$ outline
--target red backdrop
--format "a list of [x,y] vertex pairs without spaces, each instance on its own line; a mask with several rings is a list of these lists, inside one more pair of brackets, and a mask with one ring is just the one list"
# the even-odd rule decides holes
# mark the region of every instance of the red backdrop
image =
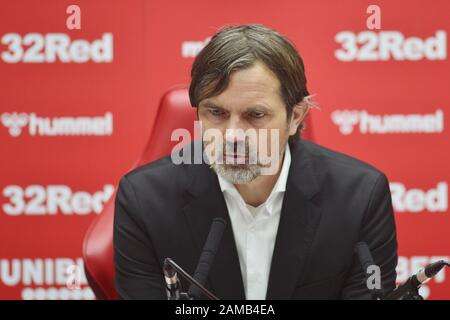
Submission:
[[[0,299],[89,299],[93,297],[83,275],[73,278],[78,269],[67,270],[68,266],[75,265],[82,269],[81,244],[86,229],[112,194],[118,181],[140,154],[151,130],[160,97],[171,85],[189,83],[189,71],[195,54],[215,31],[225,24],[262,23],[275,28],[290,38],[296,45],[305,62],[310,92],[316,95],[321,110],[313,110],[311,117],[316,142],[370,162],[386,173],[390,181],[398,231],[399,250],[398,281],[401,282],[423,265],[439,258],[450,259],[448,195],[450,153],[447,113],[450,109],[448,89],[450,70],[447,39],[450,5],[449,1],[377,1],[381,15],[380,29],[369,29],[367,25],[369,1],[352,0],[340,1],[164,1],[73,1],[48,0],[43,1],[3,1],[0,12],[0,137],[1,148],[0,191]],[[450,282],[444,270],[420,291],[428,299],[450,299]],[[75,3],[81,10],[81,30],[68,30],[66,7]],[[73,279],[80,279],[79,290],[70,290]]]

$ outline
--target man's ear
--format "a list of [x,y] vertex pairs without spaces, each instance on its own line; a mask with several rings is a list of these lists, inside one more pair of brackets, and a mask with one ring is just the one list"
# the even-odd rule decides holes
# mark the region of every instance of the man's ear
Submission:
[[294,106],[291,118],[289,130],[289,134],[290,136],[296,134],[298,126],[303,122],[307,115],[309,111],[309,107],[302,103],[300,103]]

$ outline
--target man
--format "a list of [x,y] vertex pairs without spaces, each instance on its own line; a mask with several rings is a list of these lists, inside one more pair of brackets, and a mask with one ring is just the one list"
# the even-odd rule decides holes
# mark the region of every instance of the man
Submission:
[[[133,170],[121,179],[116,199],[114,231],[116,286],[119,296],[124,299],[166,299],[165,285],[162,269],[163,260],[168,256],[193,275],[213,218],[221,217],[228,222],[206,284],[207,288],[221,299],[370,299],[370,294],[361,265],[354,253],[354,245],[362,240],[368,244],[376,265],[380,267],[381,284],[387,293],[395,287],[397,256],[396,232],[388,180],[382,172],[361,161],[301,139],[299,134],[312,103],[307,89],[303,62],[291,42],[272,29],[259,25],[243,25],[224,28],[216,34],[195,59],[192,69],[192,80],[189,91],[192,106],[196,107],[204,135],[201,146],[211,151],[202,164],[189,163],[175,164],[172,155]],[[221,142],[205,139],[207,130],[218,131]],[[264,140],[259,133],[262,129],[277,133]],[[270,163],[262,161],[262,150],[266,151]],[[248,132],[258,132],[252,145]],[[182,286],[186,291],[189,284],[182,279]],[[268,165],[276,169],[268,174]],[[181,152],[198,145],[194,143]],[[249,161],[256,154],[256,161]]]

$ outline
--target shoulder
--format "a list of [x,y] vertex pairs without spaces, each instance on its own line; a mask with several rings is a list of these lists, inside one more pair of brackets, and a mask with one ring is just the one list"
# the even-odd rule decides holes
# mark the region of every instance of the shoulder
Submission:
[[320,181],[321,185],[331,184],[332,185],[339,185],[346,188],[350,187],[354,189],[362,186],[372,188],[377,184],[382,184],[385,188],[388,183],[386,175],[380,170],[371,164],[353,157],[306,140],[300,140],[293,148],[297,156],[297,161],[301,161],[307,163],[309,168]]
[[379,174],[382,172],[372,165],[366,162],[345,154],[320,145],[316,143],[306,140],[302,140],[296,148],[300,151],[304,150],[313,160],[325,165],[329,166],[331,168],[342,168],[359,169],[368,172],[368,173]]
[[[174,151],[169,155],[163,157],[156,160],[139,166],[126,173],[121,179],[119,184],[119,188],[123,185],[134,190],[149,199],[149,195],[163,197],[174,196],[178,196],[186,190],[192,183],[193,177],[199,175],[205,179],[209,173],[208,166],[202,163],[198,164],[196,158],[198,143],[194,142]],[[199,149],[201,154],[202,149]]]
[[136,192],[145,192],[149,194],[155,193],[162,194],[166,192],[172,192],[177,189],[186,179],[186,164],[175,165],[173,162],[170,155],[169,155],[159,159],[139,166],[126,173],[121,179],[119,185],[123,185],[126,180],[126,184],[131,186]]

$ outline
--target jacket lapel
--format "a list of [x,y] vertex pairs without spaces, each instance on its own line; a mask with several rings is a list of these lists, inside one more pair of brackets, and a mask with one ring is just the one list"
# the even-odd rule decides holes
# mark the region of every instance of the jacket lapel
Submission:
[[208,277],[212,286],[212,292],[220,299],[228,299],[245,300],[245,295],[238,256],[232,229],[231,223],[225,201],[223,196],[215,173],[206,164],[190,165],[189,172],[191,182],[188,189],[193,198],[184,209],[185,215],[198,248],[199,256],[193,258],[198,261],[209,232],[212,222],[215,217],[223,218],[227,223],[218,251],[216,255]]
[[297,284],[303,280],[303,272],[321,215],[321,208],[313,199],[314,195],[318,192],[318,183],[307,147],[300,142],[291,147],[292,160],[284,198],[276,240],[273,255],[266,299],[290,299],[294,291]]

